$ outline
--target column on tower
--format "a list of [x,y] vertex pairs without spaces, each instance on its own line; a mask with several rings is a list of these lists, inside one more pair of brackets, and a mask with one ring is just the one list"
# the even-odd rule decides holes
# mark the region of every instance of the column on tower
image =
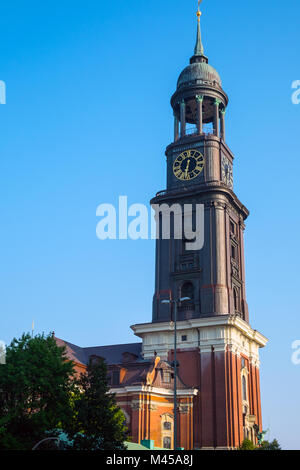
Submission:
[[220,134],[219,127],[219,107],[221,102],[219,99],[215,99],[214,104],[214,133],[218,138]]
[[214,224],[216,233],[215,234],[215,278],[214,282],[215,286],[215,313],[220,314],[224,314],[228,313],[229,305],[227,282],[227,255],[226,250],[227,246],[226,239],[225,223],[226,203],[218,201],[214,201]]
[[196,96],[197,106],[197,129],[198,135],[201,135],[203,132],[203,102],[204,96],[202,95],[198,95]]
[[221,133],[221,137],[224,142],[225,140],[226,135],[225,132],[225,118],[226,110],[225,108],[221,110],[220,117]]
[[174,113],[174,140],[175,142],[178,141],[179,137],[179,120],[175,112]]
[[186,134],[186,105],[184,100],[183,99],[180,103],[180,120],[181,126],[180,133],[181,137],[184,137]]

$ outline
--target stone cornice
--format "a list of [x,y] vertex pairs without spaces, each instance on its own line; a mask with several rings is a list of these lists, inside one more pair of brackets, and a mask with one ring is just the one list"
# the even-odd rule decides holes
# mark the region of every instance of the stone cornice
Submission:
[[[235,327],[245,335],[248,339],[257,343],[259,347],[263,347],[267,344],[268,340],[267,338],[256,330],[253,330],[249,324],[236,315],[231,315],[221,315],[210,317],[180,321],[177,322],[177,327],[178,331],[193,328],[214,327],[218,326],[231,327]],[[173,324],[169,322],[162,322],[160,323],[155,323],[139,324],[131,326],[131,328],[134,332],[136,336],[143,337],[146,333],[163,332],[173,332]]]
[[[117,395],[127,394],[132,393],[132,394],[137,393],[145,393],[150,394],[153,396],[161,397],[165,397],[169,398],[174,396],[174,391],[171,389],[160,388],[144,385],[139,385],[135,386],[128,386],[115,388],[111,388],[108,392]],[[188,397],[188,396],[192,397],[198,395],[198,389],[194,388],[182,390],[182,389],[177,390],[177,396],[180,397]]]
[[183,204],[186,203],[185,198],[195,198],[200,195],[208,195],[211,199],[211,194],[218,195],[222,195],[226,196],[228,200],[237,211],[238,214],[242,215],[243,221],[247,219],[249,215],[249,211],[241,202],[237,197],[235,193],[226,186],[226,184],[218,181],[214,181],[216,182],[204,183],[197,185],[192,185],[187,189],[178,188],[170,190],[172,189],[159,192],[151,201],[151,205],[154,204],[161,204],[165,202],[172,203],[173,200],[178,201],[179,196]]
[[[256,367],[260,366],[259,355],[259,348],[264,347],[267,343],[267,338],[257,331],[252,329],[250,325],[236,315],[231,315],[227,314],[210,317],[194,319],[177,322],[177,347],[180,352],[195,350],[202,354],[211,352],[220,353],[230,352],[238,356],[243,355],[249,358],[250,362]],[[156,354],[167,361],[169,353],[174,347],[174,324],[170,322],[163,322],[159,323],[150,323],[131,326],[135,335],[143,339],[143,355],[144,359],[150,359]],[[186,339],[181,338],[183,332]]]

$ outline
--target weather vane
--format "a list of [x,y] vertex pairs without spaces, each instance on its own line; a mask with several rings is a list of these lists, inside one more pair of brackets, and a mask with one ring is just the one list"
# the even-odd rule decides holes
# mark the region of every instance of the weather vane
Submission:
[[203,0],[198,0],[198,10],[197,12],[198,22],[200,22],[200,18],[202,14],[200,10],[200,4],[201,4]]

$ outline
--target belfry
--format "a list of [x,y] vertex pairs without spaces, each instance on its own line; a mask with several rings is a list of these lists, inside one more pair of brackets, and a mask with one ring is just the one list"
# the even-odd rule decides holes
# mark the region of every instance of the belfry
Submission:
[[[197,38],[194,52],[189,64],[180,75],[171,102],[174,118],[174,138],[166,149],[167,177],[166,189],[157,193],[150,203],[157,208],[163,206],[170,209],[171,230],[169,238],[161,236],[161,211],[156,212],[159,229],[156,249],[155,286],[152,321],[146,324],[137,324],[131,327],[135,335],[143,340],[139,343],[88,348],[81,348],[65,342],[69,356],[76,364],[78,371],[84,370],[89,359],[99,355],[107,361],[111,389],[124,413],[132,442],[153,441],[154,447],[174,448],[174,415],[177,423],[177,446],[187,449],[236,449],[246,437],[256,443],[256,431],[262,427],[259,368],[259,349],[266,345],[268,339],[250,326],[245,284],[244,238],[245,221],[250,213],[234,192],[233,168],[234,156],[226,141],[226,113],[228,98],[223,88],[219,73],[210,65],[202,43],[200,19],[201,13],[198,7],[197,18]],[[175,223],[184,206],[190,207],[188,217],[195,226],[197,205],[203,208],[204,243],[195,250],[184,236],[177,236],[178,228]],[[176,303],[177,352],[177,361],[174,361],[174,311]],[[177,404],[174,408],[174,367],[177,379]]]

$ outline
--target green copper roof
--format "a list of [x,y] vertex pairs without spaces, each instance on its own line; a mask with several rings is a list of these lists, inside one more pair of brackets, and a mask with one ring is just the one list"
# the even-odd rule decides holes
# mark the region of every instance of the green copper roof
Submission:
[[222,85],[221,79],[217,71],[210,65],[204,62],[197,62],[192,64],[191,64],[184,69],[180,75],[177,84],[177,88],[191,86],[204,85],[208,83],[212,85],[216,83],[221,87]]
[[136,451],[145,450],[145,451],[149,450],[148,448],[140,444],[129,442],[125,442],[126,449],[130,451],[133,451],[138,450]]
[[204,55],[204,50],[202,42],[201,31],[200,21],[198,21],[197,30],[197,36],[196,43],[195,47],[194,54],[198,56],[200,55],[200,56]]

